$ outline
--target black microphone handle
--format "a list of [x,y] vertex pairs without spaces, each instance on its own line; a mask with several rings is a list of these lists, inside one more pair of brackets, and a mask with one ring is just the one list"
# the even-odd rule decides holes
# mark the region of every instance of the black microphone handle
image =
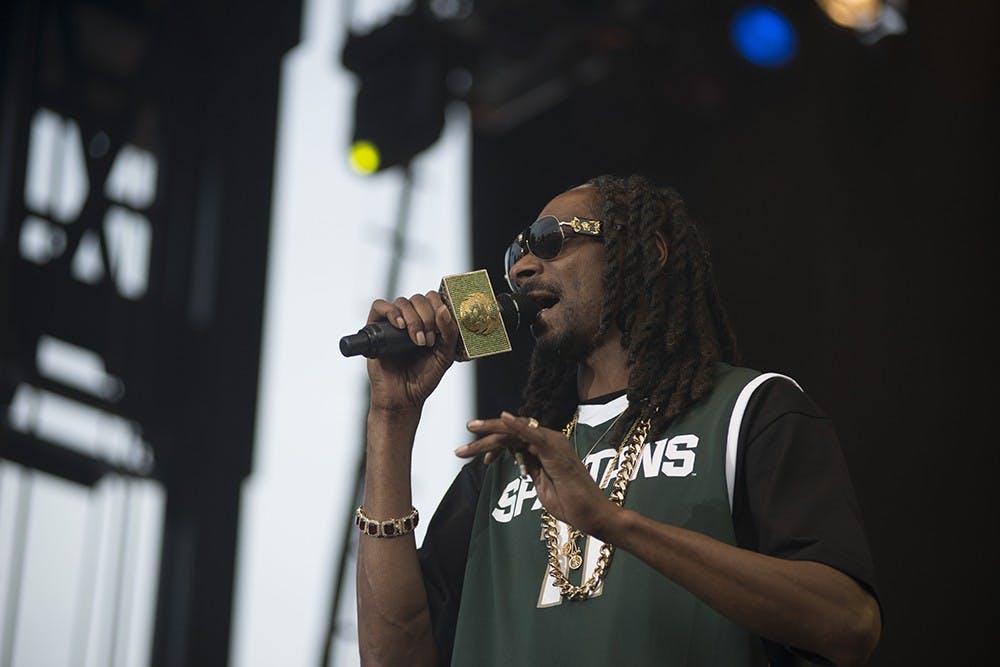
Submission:
[[342,337],[340,341],[340,349],[342,354],[347,357],[361,355],[370,358],[378,358],[397,355],[418,348],[411,340],[407,329],[397,329],[385,321],[368,324],[356,333]]
[[[348,357],[362,355],[369,358],[380,358],[398,355],[421,348],[413,343],[406,328],[398,329],[385,320],[367,325],[356,333],[342,337],[340,341],[340,349],[343,355]],[[502,293],[496,296],[500,313],[509,336],[522,326],[530,325],[537,314],[537,306],[531,298],[520,294]]]

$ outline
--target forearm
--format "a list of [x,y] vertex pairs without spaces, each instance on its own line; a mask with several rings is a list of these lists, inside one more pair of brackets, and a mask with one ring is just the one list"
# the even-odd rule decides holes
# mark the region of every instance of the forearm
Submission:
[[615,508],[597,537],[633,554],[698,597],[721,613],[754,633],[780,643],[818,654],[837,664],[863,664],[874,648],[880,632],[879,610],[873,597],[847,575],[820,563],[775,558],[732,546],[698,533],[660,523],[631,511]]
[[[431,665],[436,664],[436,654],[425,590],[416,552],[413,533],[401,537],[389,538],[359,537],[357,578],[359,645],[363,665],[394,665],[398,664]],[[410,465],[412,444],[420,414],[419,408],[407,411],[383,412],[372,410],[368,418],[368,437],[364,505],[366,516],[379,520],[407,515],[412,507]]]

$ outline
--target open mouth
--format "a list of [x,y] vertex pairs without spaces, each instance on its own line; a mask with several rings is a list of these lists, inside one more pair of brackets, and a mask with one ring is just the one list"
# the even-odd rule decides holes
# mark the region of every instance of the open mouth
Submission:
[[539,316],[545,311],[557,304],[559,301],[558,297],[548,293],[535,292],[528,295],[533,298],[533,299],[537,305]]

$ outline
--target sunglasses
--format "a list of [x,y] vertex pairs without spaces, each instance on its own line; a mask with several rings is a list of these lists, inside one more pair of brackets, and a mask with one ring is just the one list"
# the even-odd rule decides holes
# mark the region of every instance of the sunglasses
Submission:
[[542,260],[550,260],[556,258],[562,250],[566,236],[566,227],[570,228],[573,234],[595,237],[602,237],[602,224],[599,220],[583,219],[574,216],[570,221],[562,221],[551,214],[538,219],[516,237],[507,249],[505,255],[505,277],[513,293],[519,291],[511,275],[511,270],[517,261],[529,253]]

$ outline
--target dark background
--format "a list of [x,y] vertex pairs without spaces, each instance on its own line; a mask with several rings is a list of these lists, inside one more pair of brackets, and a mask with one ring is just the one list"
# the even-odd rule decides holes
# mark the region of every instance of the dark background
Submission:
[[[867,47],[831,23],[810,3],[788,11],[800,32],[800,55],[786,70],[762,71],[740,60],[725,43],[714,44],[683,68],[652,47],[602,82],[580,89],[558,106],[503,134],[479,131],[474,136],[473,187],[475,265],[496,268],[513,233],[529,223],[552,196],[599,173],[644,173],[679,189],[710,237],[717,278],[749,367],[789,373],[834,417],[856,486],[874,554],[885,617],[884,636],[871,664],[975,664],[989,656],[997,586],[997,508],[994,478],[1000,459],[992,432],[993,375],[993,229],[998,213],[997,126],[998,5],[989,3],[913,3],[907,32]],[[526,352],[519,356],[478,363],[479,414],[517,407]],[[710,34],[714,26],[704,17],[683,27]]]

